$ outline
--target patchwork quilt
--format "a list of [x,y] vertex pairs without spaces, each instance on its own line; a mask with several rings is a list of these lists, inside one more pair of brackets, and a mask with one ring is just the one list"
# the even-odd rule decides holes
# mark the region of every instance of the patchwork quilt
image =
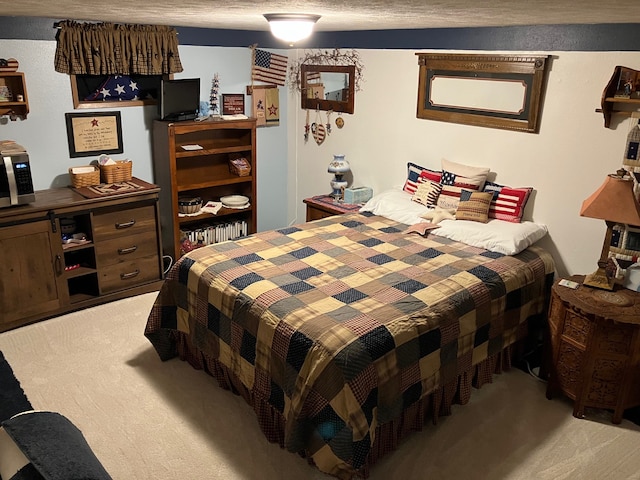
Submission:
[[324,472],[347,479],[364,466],[375,437],[376,426],[399,418],[403,410],[472,366],[496,354],[523,335],[528,317],[544,314],[555,270],[549,253],[534,246],[514,256],[505,256],[444,238],[404,232],[407,226],[377,215],[356,213],[331,217],[283,229],[264,232],[236,241],[216,244],[193,251],[179,260],[169,273],[149,317],[145,333],[163,360],[176,356],[175,332],[181,332],[204,354],[218,361],[240,380],[253,397],[269,404],[284,420],[284,447],[293,452],[303,452]]

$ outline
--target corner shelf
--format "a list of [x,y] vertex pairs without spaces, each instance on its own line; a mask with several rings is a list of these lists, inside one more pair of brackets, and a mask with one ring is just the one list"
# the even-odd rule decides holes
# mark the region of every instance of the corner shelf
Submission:
[[616,66],[612,76],[603,92],[601,102],[601,108],[596,110],[596,112],[603,113],[605,125],[605,128],[610,128],[612,115],[616,115],[631,116],[633,111],[640,109],[640,90],[632,91],[629,97],[616,96],[619,92],[618,85],[619,87],[620,76],[623,69],[634,75],[634,78],[640,79],[640,71],[634,70],[626,67]]

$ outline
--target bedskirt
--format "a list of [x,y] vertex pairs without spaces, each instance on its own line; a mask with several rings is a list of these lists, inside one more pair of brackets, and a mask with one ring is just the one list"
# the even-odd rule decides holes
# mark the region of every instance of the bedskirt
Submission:
[[[370,468],[381,458],[397,449],[402,440],[414,432],[421,431],[428,422],[436,424],[439,417],[451,415],[453,404],[465,405],[470,400],[473,388],[479,388],[488,383],[492,383],[493,375],[501,373],[511,368],[513,360],[522,353],[523,340],[529,335],[525,323],[518,331],[518,341],[484,360],[459,372],[457,378],[437,388],[431,393],[406,408],[397,419],[377,426],[374,440],[364,465],[356,472],[342,471],[338,478],[351,480],[368,478]],[[268,400],[253,394],[225,365],[201,351],[191,342],[188,335],[178,331],[171,331],[170,337],[180,359],[189,363],[193,368],[204,371],[216,379],[220,387],[239,395],[253,408],[260,428],[268,441],[285,448],[285,420],[279,411],[272,407]],[[300,451],[299,454],[313,464],[310,452]]]

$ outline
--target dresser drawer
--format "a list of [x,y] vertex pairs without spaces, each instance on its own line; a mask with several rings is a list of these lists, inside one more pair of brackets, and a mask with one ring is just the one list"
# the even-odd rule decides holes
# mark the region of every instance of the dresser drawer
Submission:
[[155,210],[153,205],[148,205],[129,209],[95,213],[93,217],[93,224],[94,242],[96,243],[113,238],[136,234],[141,232],[156,231],[156,225]]
[[144,257],[155,255],[157,259],[158,251],[157,238],[155,229],[149,231],[128,235],[119,236],[111,239],[99,242],[95,247],[98,268],[102,268],[107,266],[130,261]]
[[160,267],[157,255],[152,255],[119,263],[105,267],[99,270],[99,282],[101,293],[104,294],[126,289],[141,284],[161,279]]

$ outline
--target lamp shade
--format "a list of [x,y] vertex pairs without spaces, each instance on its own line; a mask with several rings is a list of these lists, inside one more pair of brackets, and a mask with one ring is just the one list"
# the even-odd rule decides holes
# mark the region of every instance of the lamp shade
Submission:
[[580,212],[581,216],[600,219],[611,222],[636,226],[640,226],[640,207],[635,197],[633,190],[633,183],[631,179],[622,177],[617,175],[608,175],[603,184],[590,196],[583,202]]
[[263,14],[269,23],[272,34],[277,38],[292,44],[298,41],[306,38],[310,36],[316,23],[321,15],[305,14],[271,13],[273,14]]

